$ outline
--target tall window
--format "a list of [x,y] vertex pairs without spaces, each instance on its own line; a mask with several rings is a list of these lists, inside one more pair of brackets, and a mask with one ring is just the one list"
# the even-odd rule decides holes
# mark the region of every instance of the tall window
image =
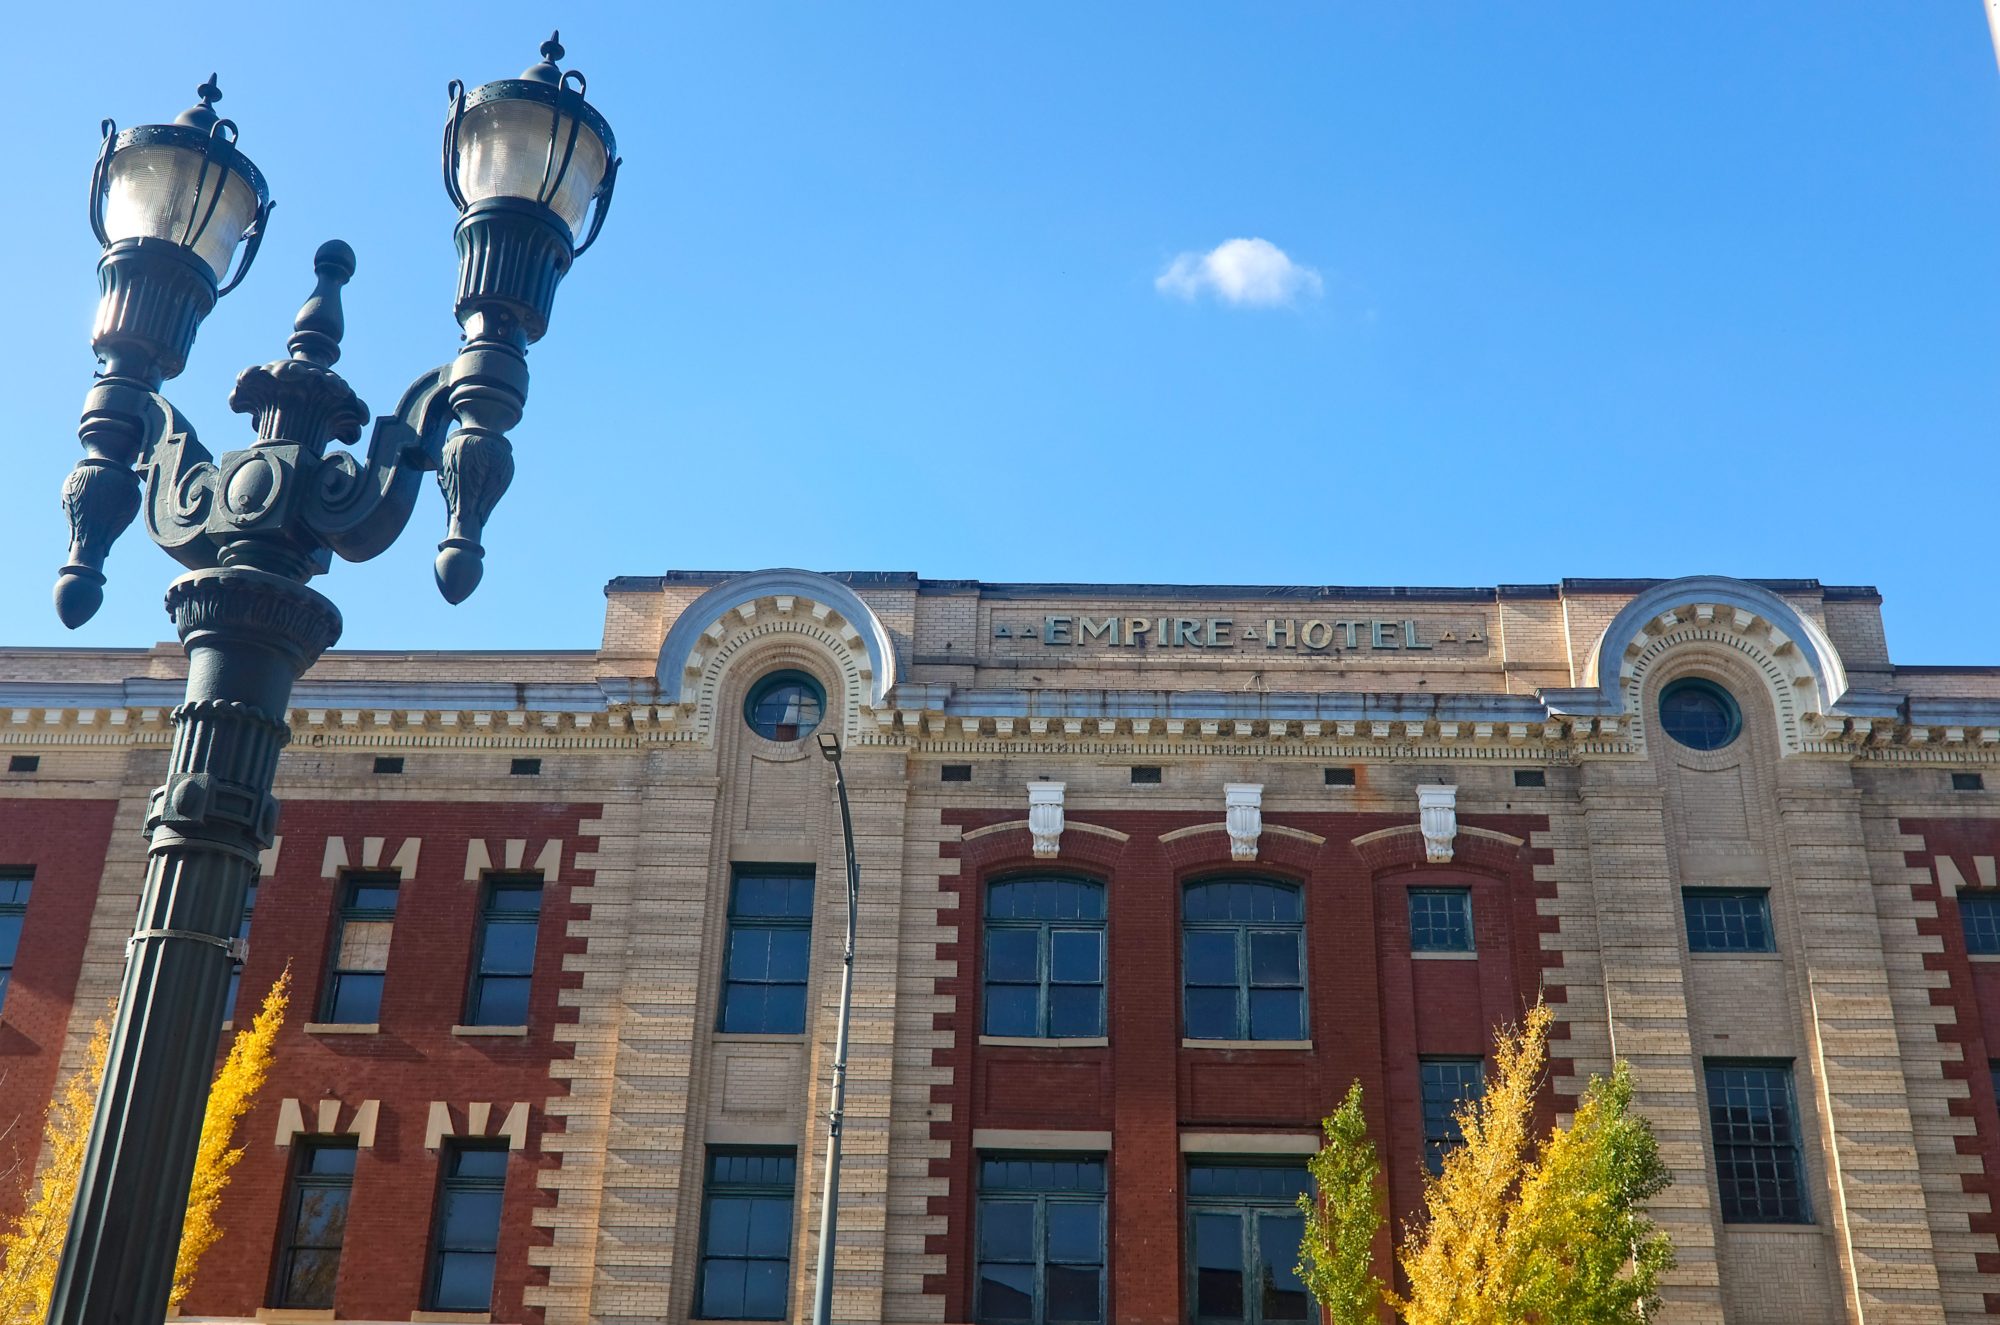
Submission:
[[1738,1223],[1811,1223],[1791,1067],[1787,1064],[1708,1060],[1705,1067],[1710,1123],[1724,1221]]
[[427,1300],[432,1310],[480,1312],[490,1308],[509,1150],[489,1144],[448,1142],[443,1152],[441,1186]]
[[1034,1325],[1105,1320],[1105,1176],[1102,1158],[994,1155],[981,1158],[979,1183],[977,1319],[982,1322],[1029,1322]]
[[311,1141],[295,1145],[294,1172],[285,1214],[285,1230],[277,1272],[276,1305],[283,1308],[332,1309],[348,1213],[357,1150],[351,1142]]
[[1957,896],[1966,947],[1969,954],[1984,955],[2000,954],[2000,894],[1992,893],[1979,894],[1962,892]]
[[528,1005],[542,897],[542,883],[539,877],[512,878],[498,877],[488,881],[480,917],[473,977],[466,1013],[466,1024],[484,1026],[525,1026],[528,1021]]
[[809,868],[738,867],[732,882],[724,989],[719,1029],[726,1032],[799,1033],[804,1031],[812,906],[813,878]]
[[1183,903],[1183,973],[1186,1034],[1192,1039],[1301,1040],[1306,1036],[1303,909],[1300,890],[1294,885],[1262,880],[1232,879],[1193,884],[1185,889]]
[[1411,888],[1408,892],[1408,901],[1411,947],[1412,952],[1471,952],[1475,951],[1470,889],[1465,888]]
[[[232,966],[225,1002],[223,1021],[233,1022],[239,994],[243,965],[243,961],[235,961]],[[257,896],[258,885],[254,883],[247,887],[244,906],[239,918],[236,934],[237,940],[247,944],[251,928],[252,914]]]
[[16,959],[32,885],[31,876],[26,874],[0,875],[0,1007],[4,1007]]
[[1444,1155],[1463,1143],[1463,1133],[1456,1116],[1457,1107],[1463,1102],[1480,1098],[1484,1089],[1483,1062],[1478,1058],[1426,1058],[1419,1060],[1427,1169],[1433,1174],[1441,1172]]
[[399,886],[395,876],[351,876],[344,881],[334,940],[332,961],[321,1016],[328,1023],[366,1024],[378,1022],[384,977],[394,925]]
[[995,882],[988,887],[985,926],[985,1034],[1000,1036],[1043,1037],[1092,1037],[1104,1034],[1104,886],[1097,882],[1065,878],[1022,878]]
[[795,1181],[795,1157],[792,1151],[715,1150],[710,1152],[702,1237],[702,1257],[697,1316],[731,1320],[781,1320],[785,1316]]
[[1683,888],[1683,907],[1690,952],[1705,953],[1762,953],[1775,951],[1767,888]]
[[1196,1162],[1189,1165],[1187,1197],[1192,1316],[1195,1325],[1260,1325],[1265,1322],[1310,1320],[1312,1310],[1305,1286],[1294,1272],[1304,1225],[1296,1201],[1311,1188],[1304,1166],[1269,1166]]

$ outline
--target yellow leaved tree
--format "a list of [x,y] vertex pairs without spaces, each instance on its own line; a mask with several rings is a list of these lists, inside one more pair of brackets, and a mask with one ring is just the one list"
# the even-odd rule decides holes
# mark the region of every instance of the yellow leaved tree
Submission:
[[[95,1024],[84,1063],[62,1082],[48,1110],[44,1132],[45,1158],[32,1196],[21,1213],[0,1235],[0,1325],[40,1325],[46,1318],[73,1207],[108,1048],[109,1028],[102,1018]],[[267,993],[261,1009],[249,1028],[238,1034],[211,1088],[176,1268],[170,1310],[176,1310],[190,1288],[197,1261],[223,1234],[215,1218],[231,1172],[242,1156],[243,1148],[230,1146],[237,1125],[269,1075],[276,1037],[288,1006],[289,966]],[[24,1167],[22,1178],[24,1200],[29,1173]]]

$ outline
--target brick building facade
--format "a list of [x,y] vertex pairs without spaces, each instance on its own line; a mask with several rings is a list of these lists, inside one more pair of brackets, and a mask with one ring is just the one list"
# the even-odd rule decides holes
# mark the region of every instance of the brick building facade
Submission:
[[[1676,1180],[1654,1209],[1678,1249],[1666,1322],[1960,1322],[2000,1313],[2000,1130],[1991,1065],[2000,1061],[2000,781],[2000,671],[1892,664],[1873,590],[1714,577],[1467,589],[1022,585],[774,571],[614,580],[598,651],[329,654],[297,687],[279,783],[284,815],[249,916],[241,1016],[289,963],[295,1003],[188,1314],[209,1319],[594,1323],[807,1317],[843,917],[839,822],[815,730],[842,737],[863,878],[835,1307],[844,1322],[1301,1320],[1289,1209],[1322,1116],[1360,1080],[1398,1217],[1413,1210],[1459,1094],[1478,1089],[1492,1032],[1542,992],[1557,1010],[1550,1114],[1623,1057]],[[145,798],[163,775],[182,656],[155,650],[0,650],[0,956],[0,1124],[26,1164],[43,1105],[115,992],[143,872]]]

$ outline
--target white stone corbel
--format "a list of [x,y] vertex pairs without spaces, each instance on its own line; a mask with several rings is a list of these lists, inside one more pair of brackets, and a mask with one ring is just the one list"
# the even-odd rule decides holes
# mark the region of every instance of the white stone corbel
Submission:
[[1256,860],[1262,827],[1261,810],[1262,784],[1225,784],[1225,825],[1230,838],[1232,859],[1240,861]]
[[1453,860],[1455,836],[1457,832],[1456,809],[1457,785],[1421,785],[1417,788],[1421,831],[1425,840],[1427,860],[1433,863],[1445,863]]
[[1053,858],[1058,855],[1060,839],[1064,826],[1064,800],[1065,782],[1035,781],[1027,784],[1029,804],[1028,821],[1033,840],[1033,854],[1038,858]]

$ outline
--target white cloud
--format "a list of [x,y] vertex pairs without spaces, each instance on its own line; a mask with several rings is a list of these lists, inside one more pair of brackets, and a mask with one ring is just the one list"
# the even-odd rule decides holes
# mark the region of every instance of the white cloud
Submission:
[[1154,280],[1159,292],[1191,301],[1206,292],[1228,304],[1252,307],[1289,306],[1302,297],[1319,298],[1324,284],[1317,270],[1295,262],[1281,249],[1263,238],[1231,238],[1206,253],[1182,252]]

